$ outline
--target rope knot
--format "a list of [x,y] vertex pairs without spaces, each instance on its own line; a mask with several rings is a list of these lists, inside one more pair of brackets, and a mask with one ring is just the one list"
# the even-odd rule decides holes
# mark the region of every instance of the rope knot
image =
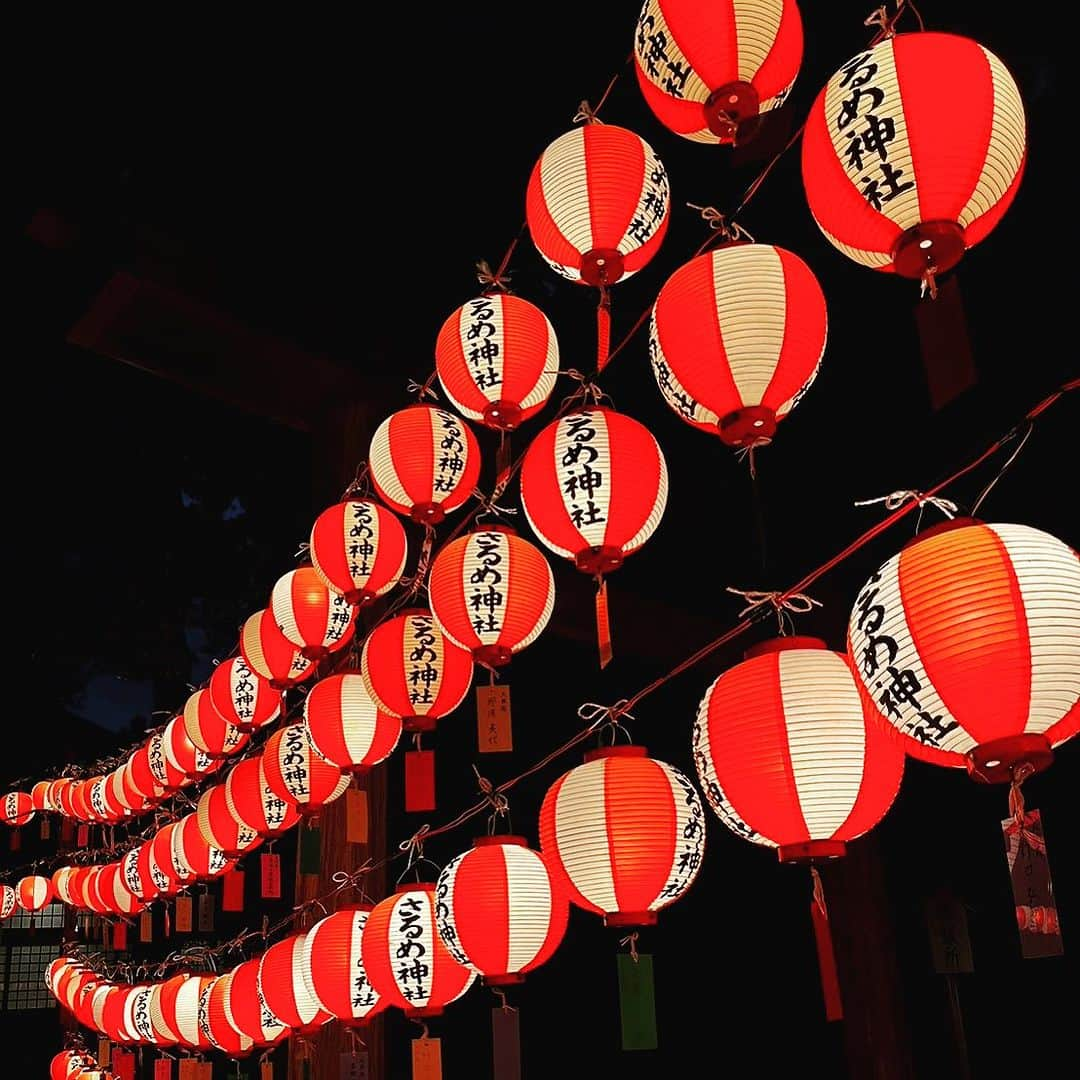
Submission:
[[927,505],[932,505],[951,520],[960,511],[956,503],[948,499],[925,494],[916,490],[897,490],[886,495],[872,499],[856,501],[854,506],[867,506],[882,503],[887,511],[895,511],[912,499],[916,501],[920,509]]
[[639,955],[636,948],[636,943],[640,934],[636,930],[621,938],[619,942],[620,946],[625,946],[629,945],[629,949],[630,955],[634,963],[638,963]]
[[579,104],[577,111],[574,116],[572,122],[576,124],[579,123],[603,123],[597,116],[598,105],[596,109],[591,106],[588,100],[582,100]]
[[[498,490],[492,492],[491,496],[486,496],[478,489],[474,489],[472,494],[479,504],[479,510],[475,516],[477,520],[485,515],[498,516],[513,516],[518,513],[517,508],[499,505],[496,500],[503,492]],[[503,491],[506,485],[504,483]]]
[[718,233],[722,239],[729,242],[745,240],[751,243],[755,242],[754,237],[739,224],[712,206],[706,206],[690,203],[686,203],[687,208],[698,211],[711,230]]
[[489,263],[485,260],[480,260],[475,264],[478,281],[488,289],[497,291],[508,292],[511,279],[511,275],[502,270],[493,271]]
[[809,613],[813,608],[823,606],[820,602],[802,593],[792,593],[788,594],[778,591],[743,590],[728,585],[726,591],[744,598],[748,603],[739,613],[740,617],[756,610],[767,604],[771,605],[778,614],[784,611],[800,614]]
[[422,383],[410,378],[407,383],[407,392],[411,394],[416,394],[419,402],[428,397],[437,402],[438,396],[432,387],[436,377],[434,372]]
[[424,838],[430,830],[430,825],[425,823],[408,839],[399,843],[399,850],[403,852],[408,852],[410,863],[417,857],[422,857]]
[[591,702],[587,702],[580,705],[577,711],[579,718],[589,724],[589,730],[593,730],[605,723],[617,724],[620,719],[624,717],[631,720],[635,720],[634,716],[627,711],[628,699],[621,699],[615,703],[609,706]]

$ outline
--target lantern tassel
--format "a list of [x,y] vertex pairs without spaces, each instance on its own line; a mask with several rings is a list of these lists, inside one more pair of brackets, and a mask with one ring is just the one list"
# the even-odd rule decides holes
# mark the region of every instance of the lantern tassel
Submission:
[[810,866],[813,883],[813,896],[811,904],[811,913],[817,949],[821,981],[827,1022],[843,1019],[843,1008],[829,919],[821,879],[816,867]]
[[605,668],[613,658],[613,650],[609,618],[606,580],[602,577],[597,577],[596,608],[596,620],[600,667]]
[[610,295],[606,287],[601,285],[599,290],[600,296],[597,311],[597,373],[602,372],[609,361],[610,355],[611,322],[610,311]]

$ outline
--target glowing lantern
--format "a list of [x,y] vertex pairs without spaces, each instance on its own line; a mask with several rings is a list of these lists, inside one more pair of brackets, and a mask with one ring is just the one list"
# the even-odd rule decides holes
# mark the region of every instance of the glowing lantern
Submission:
[[173,852],[173,841],[178,825],[174,822],[163,827],[157,831],[146,846],[147,850],[144,855],[144,861],[139,864],[144,882],[148,873],[159,896],[168,898],[177,895],[185,885],[191,883],[181,873],[174,861]]
[[71,876],[74,872],[76,868],[69,866],[65,866],[55,870],[50,878],[54,894],[57,897],[63,902],[69,905],[73,903],[68,887],[68,883]]
[[172,835],[172,853],[173,865],[179,877],[186,882],[196,879],[204,881],[215,878],[231,869],[234,863],[222,850],[206,842],[200,830],[197,813],[190,813],[180,820]]
[[208,1037],[203,1031],[199,1022],[200,1008],[204,999],[204,993],[214,981],[212,976],[195,975],[180,984],[177,990],[172,1010],[179,1045],[193,1049],[204,1051],[211,1049],[211,1043]]
[[155,1033],[158,1045],[165,1046],[175,1045],[181,1040],[177,1031],[176,1008],[176,1000],[181,987],[192,977],[187,973],[182,972],[152,987],[149,1003],[151,1024]]
[[279,835],[295,825],[299,819],[299,813],[294,803],[283,799],[270,788],[265,774],[263,758],[259,756],[241,761],[230,772],[225,782],[226,804],[230,813],[238,823],[265,840]]
[[65,777],[52,782],[52,799],[58,811],[68,817],[75,817],[71,804],[71,792],[76,782]]
[[404,572],[408,548],[404,529],[396,516],[372,500],[353,498],[330,507],[321,513],[315,521],[311,532],[309,550],[313,567],[325,585],[352,605],[361,605],[392,590]]
[[187,734],[182,716],[176,716],[166,727],[163,734],[164,753],[170,769],[183,775],[190,781],[201,779],[213,773],[221,767],[222,759],[212,757],[204,751],[196,747]]
[[[67,879],[67,889],[71,905],[80,908],[88,907],[84,890],[91,867],[74,867]],[[53,896],[57,895],[54,890]]]
[[183,719],[185,732],[192,743],[210,757],[215,759],[228,757],[236,753],[246,745],[250,736],[226,720],[216,709],[207,690],[198,690],[188,698],[183,711]]
[[[370,913],[361,938],[361,960],[368,980],[384,1003],[402,1009],[407,1016],[423,1017],[440,1015],[445,1006],[461,997],[473,983],[476,973],[458,962],[445,947],[436,929],[435,886],[432,882],[398,885],[395,893],[380,902]],[[413,957],[404,961],[398,957]]]
[[383,1008],[384,1004],[366,976],[361,955],[361,943],[371,906],[359,906],[338,911],[316,923],[307,934],[303,947],[300,968],[308,990],[314,1000],[331,1015],[349,1025],[362,1025]]
[[266,607],[250,616],[243,625],[240,636],[241,655],[255,673],[268,680],[275,690],[286,690],[314,674],[316,669],[312,661],[303,655],[302,648],[289,641],[278,627],[271,609]]
[[245,961],[233,970],[228,996],[233,1024],[241,1034],[253,1040],[254,1045],[263,1046],[275,1043],[288,1036],[290,1031],[267,1006],[258,988],[258,974],[263,958],[259,956]]
[[402,718],[405,731],[426,731],[435,729],[437,720],[447,715],[460,705],[468,691],[472,680],[473,662],[469,653],[446,638],[427,609],[411,609],[376,627],[366,639],[361,658],[361,672],[370,696],[380,708]]
[[109,774],[106,779],[111,801],[117,804],[122,810],[125,817],[130,816],[147,808],[148,802],[145,797],[136,792],[130,783],[129,766],[130,760]]
[[479,445],[471,429],[456,415],[433,406],[418,404],[394,413],[379,426],[372,439],[369,455],[371,478],[380,497],[393,509],[424,525],[437,525],[448,512],[461,506],[471,495],[479,479],[481,456]]
[[554,579],[544,554],[506,527],[497,525],[462,536],[442,549],[431,564],[429,594],[433,616],[444,635],[461,648],[470,650],[477,662],[493,667],[505,665],[515,653],[526,647],[543,631],[551,615],[555,596]]
[[33,819],[35,811],[31,794],[15,791],[4,796],[2,802],[2,819],[5,824],[12,827],[19,827],[27,824]]
[[22,877],[18,882],[16,888],[19,906],[28,912],[33,913],[42,909],[52,901],[54,894],[53,886],[49,878],[36,875]]
[[114,777],[111,773],[94,779],[91,783],[90,790],[90,805],[95,814],[100,820],[112,823],[122,821],[127,814],[127,810],[116,798],[113,787]]
[[522,982],[525,974],[548,960],[563,939],[568,921],[568,897],[542,854],[529,849],[524,838],[511,836],[486,836],[475,839],[473,849],[456,857],[442,870],[437,885],[437,928],[442,941],[456,960],[481,974],[489,986]]
[[354,610],[342,596],[330,592],[310,565],[290,572],[279,579],[272,590],[270,607],[278,627],[288,641],[301,648],[302,655],[311,660],[318,660],[348,643],[355,631]]
[[553,391],[559,367],[559,350],[554,330],[542,310],[517,296],[496,292],[471,300],[451,314],[441,328],[435,348],[436,368],[441,384],[451,403],[464,416],[498,430],[511,430],[541,410]]
[[302,959],[305,934],[300,932],[280,941],[263,954],[258,974],[258,991],[266,1006],[286,1027],[303,1034],[312,1032],[330,1020],[330,1014],[323,1009],[308,990],[302,975]]
[[729,144],[743,141],[753,130],[756,117],[783,104],[798,73],[803,51],[802,22],[794,0],[657,0],[645,0],[635,32],[635,70],[643,96],[658,119],[673,132],[696,142]]
[[746,659],[720,676],[707,691],[699,708],[693,736],[694,759],[707,800],[725,825],[742,838],[776,848],[781,861],[843,856],[846,843],[872,829],[896,799],[903,771],[903,754],[865,713],[846,657],[828,650],[823,640],[805,637],[788,637],[767,641],[746,651]]
[[94,819],[88,802],[89,794],[89,787],[86,781],[80,780],[73,783],[67,791],[67,805],[72,811],[71,816],[82,822],[89,822]]
[[[129,760],[129,777],[132,788],[150,803],[161,802],[166,791],[155,775],[155,769],[151,762],[152,738],[138,750],[133,753]],[[72,794],[71,801],[74,811],[73,816],[79,817],[76,795]],[[157,750],[160,754],[160,744]],[[163,763],[163,753],[161,759]]]
[[[811,108],[803,136],[802,172],[811,213],[829,242],[860,264],[933,283],[933,276],[954,267],[967,249],[985,237],[999,221],[1018,189],[1025,158],[1025,116],[1018,86],[999,59],[976,42],[955,35],[925,32],[890,37],[848,61],[829,81]],[[943,110],[941,72],[949,72],[948,106]]]
[[1055,537],[1026,525],[978,523],[971,519],[957,519],[924,531],[884,564],[859,593],[848,628],[849,653],[862,690],[888,732],[900,734],[902,748],[912,756],[940,765],[966,766],[974,778],[991,782],[1008,781],[1023,762],[1038,770],[1050,765],[1052,749],[1080,731],[1080,563],[1076,552]]
[[144,843],[126,852],[120,861],[121,877],[124,885],[135,897],[145,905],[153,901],[158,894],[150,877],[149,868],[147,864],[149,843]]
[[252,1039],[240,1031],[236,1025],[232,1009],[231,989],[233,971],[217,977],[205,997],[205,1008],[200,1007],[200,1022],[204,1033],[214,1047],[232,1058],[239,1058],[250,1052],[254,1044]]
[[50,1063],[50,1080],[67,1080],[79,1071],[94,1067],[94,1058],[87,1053],[73,1050],[66,1050],[55,1056]]
[[372,699],[361,675],[348,673],[331,676],[322,680],[311,689],[304,703],[304,723],[309,741],[316,753],[331,764],[354,773],[362,773],[389,757],[398,743],[402,728],[401,719],[379,708]]
[[224,784],[219,784],[206,790],[197,802],[196,815],[200,834],[208,846],[221,850],[227,857],[234,858],[253,850],[263,842],[256,832],[238,821],[229,808],[227,792]]
[[274,690],[269,681],[256,674],[249,666],[241,654],[217,665],[209,683],[208,690],[213,707],[228,723],[246,732],[255,730],[271,722],[279,715],[281,703],[281,693]]
[[100,1030],[114,1042],[127,1043],[132,1041],[128,1034],[124,1025],[124,1016],[129,995],[134,987],[127,984],[115,984],[110,987],[108,992],[103,996],[103,1002],[100,1014]]
[[292,724],[281,728],[272,735],[265,745],[262,757],[263,770],[268,790],[285,802],[294,805],[304,815],[318,814],[322,807],[340,797],[349,786],[350,778],[338,767],[329,763],[313,751],[302,724]]
[[696,877],[704,851],[705,833],[702,804],[691,782],[673,766],[649,757],[642,746],[611,746],[587,752],[584,764],[567,772],[548,790],[542,805],[539,824],[541,847],[549,865],[563,881],[574,904],[605,916],[606,926],[654,925],[659,910],[683,896]]
[[150,1008],[153,986],[142,984],[134,987],[128,995],[125,1005],[123,1020],[123,1027],[130,1041],[153,1045],[157,1045],[157,1036],[152,1023]]
[[57,808],[52,804],[51,795],[51,781],[38,781],[32,787],[30,792],[32,805],[35,811],[43,811],[54,810]]
[[167,755],[164,731],[152,735],[147,743],[146,749],[147,761],[155,783],[160,787],[165,795],[172,794],[191,783],[190,778],[179,768],[171,763]]
[[126,883],[122,863],[116,862],[104,865],[98,879],[98,891],[106,907],[114,913],[124,915],[138,913],[143,906],[139,899]]
[[10,917],[14,912],[18,904],[18,896],[16,891],[13,887],[6,885],[0,885],[0,920],[4,920]]
[[784,249],[765,244],[729,244],[695,258],[675,272],[662,287],[652,313],[650,328],[650,356],[654,374],[666,401],[680,417],[697,428],[719,435],[728,445],[750,446],[770,440],[779,421],[797,404],[815,377],[825,348],[827,319],[825,300],[815,276],[801,259]]

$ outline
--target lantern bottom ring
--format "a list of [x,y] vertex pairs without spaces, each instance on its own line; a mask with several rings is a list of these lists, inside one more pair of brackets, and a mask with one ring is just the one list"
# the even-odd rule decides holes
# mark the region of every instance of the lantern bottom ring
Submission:
[[407,1008],[403,1010],[405,1017],[420,1019],[436,1017],[443,1015],[444,1010],[440,1007],[431,1006],[417,1009],[411,1008]]
[[895,272],[904,277],[920,280],[928,273],[940,274],[954,267],[961,259],[966,248],[963,230],[957,223],[950,221],[931,221],[921,223],[902,232],[894,244],[892,254]]
[[1053,753],[1048,739],[1042,734],[1023,734],[990,741],[979,745],[969,752],[965,758],[969,774],[974,779],[984,783],[1006,783],[1012,781],[1015,772],[1020,766],[1029,765],[1034,773],[1043,771],[1052,763]]
[[441,505],[431,502],[414,504],[410,511],[410,516],[413,521],[425,525],[436,525],[444,520],[445,514]]
[[376,598],[376,594],[366,589],[351,589],[344,593],[343,597],[347,603],[355,607],[360,607],[372,601]]
[[623,553],[620,547],[609,546],[591,547],[578,552],[573,556],[576,568],[591,575],[601,575],[617,569],[623,563]]
[[320,661],[329,653],[329,649],[324,645],[306,645],[301,648],[301,655],[310,661]]
[[718,420],[718,433],[725,444],[738,447],[767,444],[775,433],[777,425],[776,415],[773,409],[760,405],[743,407],[727,414]]
[[604,915],[605,926],[615,928],[652,926],[657,924],[658,916],[656,911],[642,911],[640,912],[611,912]]
[[777,852],[779,861],[784,862],[800,863],[831,859],[843,857],[846,852],[845,842],[832,840],[811,840],[804,842],[778,845]]
[[496,987],[521,984],[525,982],[525,976],[519,972],[512,972],[499,975],[484,975],[483,980],[485,985],[491,987]]
[[[739,129],[744,122],[753,120],[759,113],[759,94],[751,83],[735,81],[723,85],[712,92],[703,104],[705,121],[709,129],[719,140],[721,144],[733,144],[738,141]],[[747,125],[752,135],[755,126]]]
[[599,287],[614,284],[623,276],[624,270],[623,255],[615,248],[595,248],[581,256],[580,272],[582,280],[588,284]]
[[402,725],[404,731],[413,733],[422,732],[430,732],[436,730],[437,719],[427,715],[414,715],[402,717]]
[[483,411],[482,418],[486,426],[503,431],[511,431],[518,427],[522,421],[523,411],[519,405],[509,400],[501,399],[487,403]]
[[473,649],[473,656],[477,662],[492,668],[505,666],[510,662],[513,655],[511,649],[505,646],[496,644],[487,644]]

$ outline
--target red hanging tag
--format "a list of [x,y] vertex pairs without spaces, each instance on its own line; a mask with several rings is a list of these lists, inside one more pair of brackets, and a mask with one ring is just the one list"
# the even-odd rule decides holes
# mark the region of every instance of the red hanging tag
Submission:
[[263,1060],[260,1065],[260,1080],[274,1080],[273,1063],[269,1060]]
[[200,933],[209,932],[214,929],[214,902],[213,897],[208,891],[199,895],[198,903],[197,928]]
[[89,840],[89,826],[86,824],[80,824],[77,829],[76,845],[80,848],[84,848],[88,846]]
[[1023,958],[1031,958],[1064,955],[1063,943],[1051,878],[1046,844],[1039,810],[1025,811],[1021,797],[1013,817],[1002,822]]
[[152,914],[149,909],[142,912],[139,925],[140,929],[140,942],[147,943],[152,940]]
[[193,906],[191,896],[178,896],[176,900],[176,928],[177,932],[191,932],[193,928]]
[[434,750],[414,750],[405,752],[405,812],[417,812],[430,811],[436,809],[435,784],[435,771]]
[[127,923],[122,920],[113,924],[112,929],[112,947],[114,951],[119,952],[126,951],[127,945]]
[[154,1076],[153,1080],[172,1080],[173,1073],[172,1066],[172,1059],[165,1057],[161,1057],[155,1062],[154,1069]]
[[606,287],[600,285],[600,297],[597,310],[597,373],[602,372],[608,363],[610,356],[610,339],[611,329],[610,306],[610,296]]
[[166,938],[171,937],[172,930],[169,906],[167,900],[164,905],[164,934]]
[[339,1080],[369,1080],[369,1057],[366,1051],[343,1052],[339,1056]]
[[260,856],[261,884],[261,898],[266,899],[281,899],[281,882],[280,857],[275,853],[266,852]]
[[600,665],[601,669],[606,667],[613,657],[613,651],[609,618],[607,590],[607,583],[605,579],[600,579],[596,595],[596,622]]
[[213,1063],[208,1061],[199,1062],[195,1075],[196,1080],[213,1080]]
[[368,802],[366,790],[351,786],[346,792],[346,839],[347,843],[366,844],[369,838],[368,817]]
[[510,690],[508,684],[500,683],[477,687],[478,747],[480,753],[507,752],[513,751],[510,702]]
[[223,877],[222,904],[223,911],[232,912],[241,912],[244,908],[244,897],[245,875],[243,870],[234,869],[227,872]]
[[412,1080],[442,1080],[441,1053],[441,1041],[437,1038],[424,1037],[413,1040],[412,1045]]
[[179,1080],[197,1080],[196,1066],[198,1064],[195,1058],[181,1058],[179,1064]]
[[9,838],[10,850],[14,852],[21,850],[21,830],[17,827],[11,830]]
[[43,815],[40,820],[40,839],[45,840],[49,840],[51,836],[51,823],[50,819],[47,815]]
[[60,837],[62,845],[67,846],[71,845],[75,836],[75,825],[74,820],[64,815],[61,819]]
[[827,1021],[843,1020],[843,1008],[837,969],[829,921],[820,879],[816,868],[812,867],[811,871],[814,881],[814,894],[811,904],[811,913],[817,949],[823,996]]
[[118,1047],[113,1049],[111,1068],[118,1080],[134,1080],[135,1070],[135,1063],[134,1054],[130,1051]]
[[517,1009],[504,1006],[496,1006],[492,1011],[493,1067],[493,1080],[521,1080],[522,1075],[520,1042],[519,1013]]
[[97,1059],[98,1065],[102,1068],[107,1068],[110,1063],[111,1044],[109,1038],[99,1038],[98,1045]]

